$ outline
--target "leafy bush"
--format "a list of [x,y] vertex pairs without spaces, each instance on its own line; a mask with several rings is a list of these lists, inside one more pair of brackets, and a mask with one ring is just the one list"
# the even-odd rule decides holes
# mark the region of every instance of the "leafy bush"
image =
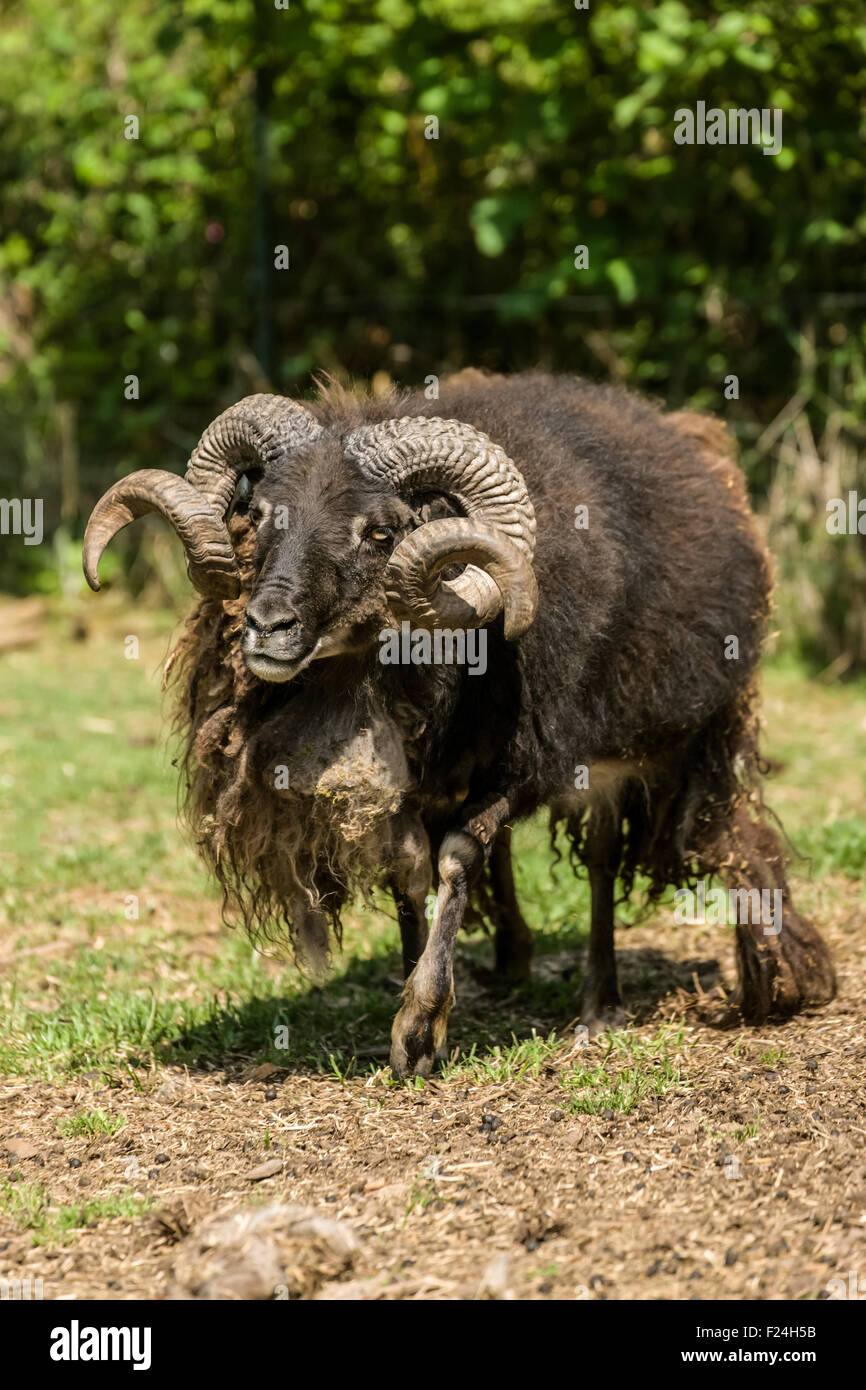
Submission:
[[[536,363],[632,383],[677,404],[720,410],[739,432],[756,493],[770,486],[774,455],[754,446],[797,388],[803,339],[812,343],[811,429],[817,438],[826,425],[835,380],[845,380],[844,410],[861,414],[864,402],[862,105],[866,27],[858,0],[792,6],[784,0],[638,3],[595,0],[586,11],[544,0],[311,0],[282,9],[252,0],[146,0],[130,8],[95,0],[71,13],[47,0],[18,0],[0,33],[0,78],[5,95],[0,160],[6,203],[0,255],[0,357],[4,495],[43,495],[51,532],[61,521],[77,533],[92,498],[116,476],[138,466],[178,466],[216,409],[252,389],[305,391],[314,367],[373,380],[417,382],[468,362],[509,370]],[[784,147],[772,158],[754,146],[677,145],[673,114],[701,100],[710,106],[781,109]],[[0,581],[26,587],[54,560],[16,542],[0,550]],[[128,566],[145,541],[136,527],[120,543]],[[725,400],[723,382],[739,377],[739,399]],[[289,269],[275,268],[276,246],[288,248]],[[588,246],[589,266],[575,269],[577,245]],[[139,399],[124,398],[131,375],[138,377]]]

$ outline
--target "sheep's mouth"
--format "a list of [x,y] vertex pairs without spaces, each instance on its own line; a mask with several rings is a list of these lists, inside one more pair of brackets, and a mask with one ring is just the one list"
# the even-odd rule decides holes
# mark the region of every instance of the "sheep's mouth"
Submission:
[[289,659],[276,657],[261,651],[244,652],[244,659],[248,669],[259,679],[272,683],[284,683],[292,679],[302,671],[313,658],[315,647],[302,656]]

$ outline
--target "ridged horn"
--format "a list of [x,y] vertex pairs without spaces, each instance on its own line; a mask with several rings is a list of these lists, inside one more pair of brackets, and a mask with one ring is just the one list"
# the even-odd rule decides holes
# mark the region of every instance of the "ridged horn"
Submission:
[[[524,553],[496,527],[468,518],[443,518],[426,523],[408,536],[396,548],[386,569],[386,591],[392,609],[398,618],[408,618],[414,625],[425,628],[469,628],[485,626],[504,610],[504,630],[507,641],[516,639],[529,628],[537,612],[538,595],[534,572]],[[454,581],[441,581],[439,573],[447,564],[463,562],[468,568]]]
[[[405,417],[357,429],[345,437],[344,450],[367,477],[386,483],[402,493],[441,492],[452,498],[466,515],[427,523],[398,545],[387,567],[393,590],[392,606],[419,626],[484,626],[505,609],[506,636],[513,640],[532,624],[539,600],[532,566],[536,529],[535,513],[523,478],[515,463],[486,434],[460,421],[439,418]],[[455,580],[443,581],[437,576],[445,565],[464,561],[468,567]]]
[[116,534],[135,519],[150,513],[159,513],[171,523],[183,543],[190,579],[198,591],[208,597],[231,598],[240,592],[239,574],[229,535],[223,519],[192,485],[179,476],[164,470],[144,469],[133,473],[115,483],[94,507],[86,528],[83,547],[83,566],[86,579],[92,589],[99,591],[98,564],[105,547]]
[[220,414],[205,430],[189,459],[185,475],[188,482],[209,501],[216,512],[225,517],[234,493],[238,478],[250,465],[266,468],[284,456],[315,440],[322,431],[320,424],[304,406],[288,398],[269,394],[255,394],[244,398]]
[[96,505],[87,525],[83,553],[84,573],[92,589],[99,590],[98,562],[107,544],[120,529],[149,512],[159,512],[173,525],[184,545],[190,579],[199,592],[209,597],[232,598],[240,592],[240,578],[225,520],[240,474],[251,466],[265,467],[316,438],[322,429],[309,410],[290,399],[268,394],[257,394],[245,398],[222,413],[208,426],[189,459],[185,479],[163,470],[142,469],[117,482]]

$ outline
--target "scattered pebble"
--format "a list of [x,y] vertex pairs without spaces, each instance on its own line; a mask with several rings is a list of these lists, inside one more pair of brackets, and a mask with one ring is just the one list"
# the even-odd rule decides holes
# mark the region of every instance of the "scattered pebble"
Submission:
[[38,1157],[41,1149],[31,1141],[23,1138],[11,1138],[2,1140],[3,1146],[9,1154],[19,1159],[26,1159]]
[[256,1067],[246,1078],[247,1083],[253,1083],[262,1081],[271,1077],[279,1070],[274,1064],[269,1063],[265,1063]]
[[264,1162],[253,1169],[247,1174],[247,1178],[251,1181],[259,1181],[275,1175],[281,1171],[283,1167],[283,1160],[278,1158],[274,1158]]

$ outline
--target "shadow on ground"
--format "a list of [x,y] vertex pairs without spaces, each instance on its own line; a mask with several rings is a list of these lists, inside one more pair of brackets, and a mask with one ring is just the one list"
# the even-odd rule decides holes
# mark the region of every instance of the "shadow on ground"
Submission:
[[[237,1073],[253,1063],[269,1062],[295,1074],[369,1069],[387,1062],[391,1024],[399,1005],[401,983],[393,961],[381,958],[367,961],[353,960],[322,987],[311,986],[303,996],[251,997],[241,1003],[215,1006],[203,1023],[164,1043],[160,1060],[167,1064],[185,1063],[192,1071]],[[456,954],[456,1001],[449,1028],[449,1050],[482,1051],[536,1034],[543,1036],[577,1025],[582,977],[582,950],[540,952],[535,961],[531,980],[520,984],[498,983],[486,967],[490,947],[483,941],[461,945]],[[640,1025],[665,1012],[665,1005],[683,1001],[679,1011],[720,984],[719,962],[714,958],[677,960],[655,947],[644,947],[617,951],[621,985],[630,1021]]]

